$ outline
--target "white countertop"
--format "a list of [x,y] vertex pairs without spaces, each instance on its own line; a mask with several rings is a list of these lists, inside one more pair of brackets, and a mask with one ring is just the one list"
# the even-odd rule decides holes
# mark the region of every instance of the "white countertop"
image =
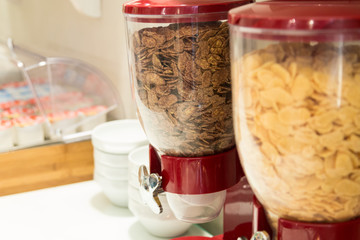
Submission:
[[[127,208],[122,208],[112,205],[103,193],[101,189],[96,182],[92,181],[83,182],[45,189],[0,197],[0,239],[3,240],[141,240],[164,240],[164,238],[159,238],[149,234]],[[198,226],[194,224],[185,235],[208,236],[212,236]]]

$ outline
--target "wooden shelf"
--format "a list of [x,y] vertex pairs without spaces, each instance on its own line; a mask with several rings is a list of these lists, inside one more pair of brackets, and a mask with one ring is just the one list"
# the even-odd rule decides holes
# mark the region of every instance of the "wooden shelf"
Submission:
[[19,150],[10,152],[0,153],[0,196],[40,189],[89,180],[93,178],[94,161],[93,160],[93,148],[90,140],[65,144],[64,143]]

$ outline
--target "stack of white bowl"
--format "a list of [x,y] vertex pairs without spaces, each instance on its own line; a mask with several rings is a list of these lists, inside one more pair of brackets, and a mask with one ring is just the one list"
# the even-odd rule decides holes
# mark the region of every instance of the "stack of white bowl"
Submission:
[[183,234],[190,228],[192,224],[180,221],[176,219],[173,213],[170,208],[166,198],[166,192],[159,195],[160,200],[163,208],[163,213],[159,214],[153,213],[151,209],[145,204],[141,198],[139,190],[140,184],[138,178],[138,170],[141,165],[145,165],[149,169],[149,146],[144,146],[136,149],[132,151],[129,155],[129,184],[128,189],[129,193],[128,206],[130,210],[139,220],[148,232],[156,236],[166,238],[172,238]]
[[131,151],[141,146],[147,145],[149,144],[138,119],[126,119],[124,120],[117,120],[104,123],[97,126],[92,132],[92,142],[94,149],[94,179],[102,188],[104,193],[114,205],[122,207],[128,207],[128,156]]

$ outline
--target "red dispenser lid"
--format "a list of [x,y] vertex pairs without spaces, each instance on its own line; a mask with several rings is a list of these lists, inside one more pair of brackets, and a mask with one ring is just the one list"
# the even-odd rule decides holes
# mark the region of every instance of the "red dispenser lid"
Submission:
[[227,19],[227,14],[230,9],[249,3],[253,3],[253,0],[205,0],[201,1],[191,0],[133,0],[123,4],[123,11],[125,14],[136,15],[144,15],[157,16],[162,18],[146,18],[144,17],[136,19],[136,21],[143,22],[171,22],[171,19],[188,18],[192,15],[196,15],[198,21],[209,21]]
[[269,34],[267,30],[278,32],[283,30],[287,31],[294,30],[299,32],[303,30],[318,33],[322,31],[328,32],[330,31],[335,32],[339,31],[343,33],[346,31],[351,31],[351,34],[347,34],[347,40],[359,39],[360,35],[360,1],[287,1],[268,1],[249,4],[230,10],[228,16],[228,21],[230,24],[245,28],[250,29],[254,32],[257,28],[264,30],[263,35]]
[[133,0],[124,4],[124,13],[129,14],[154,15],[175,15],[192,14],[213,13],[226,12],[233,8],[237,7],[246,3],[253,2],[250,0],[205,0],[201,1],[191,0]]

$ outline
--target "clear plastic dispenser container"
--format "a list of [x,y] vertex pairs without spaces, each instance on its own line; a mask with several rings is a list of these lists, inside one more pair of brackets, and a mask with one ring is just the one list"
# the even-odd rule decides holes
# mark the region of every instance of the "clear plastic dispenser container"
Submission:
[[[229,36],[229,28],[227,22],[228,10],[253,1],[243,1],[227,0],[223,1],[213,0],[198,1],[190,0],[171,1],[165,0],[135,0],[124,4],[124,10],[127,25],[130,74],[139,117],[150,143],[155,149],[159,156],[168,155],[168,163],[184,162],[182,169],[189,169],[186,162],[190,163],[192,158],[200,158],[223,153],[235,147],[233,127],[230,69]],[[176,190],[171,190],[164,180],[163,188],[168,194],[169,203],[177,218],[192,222],[201,222],[210,220],[217,216],[221,209],[225,198],[225,189],[217,189],[213,192],[198,185],[198,192],[186,190],[186,187],[180,187]],[[203,174],[200,165],[193,164],[192,168]],[[191,177],[201,179],[202,175],[193,174]],[[180,181],[192,182],[192,178]],[[169,173],[163,179],[173,175]],[[170,157],[178,157],[177,161]],[[220,182],[217,178],[213,176],[214,180]],[[183,175],[184,179],[189,175]]]
[[229,12],[234,122],[236,142],[244,170],[249,182],[257,197],[266,210],[276,233],[277,217],[305,222],[324,223],[334,223],[352,220],[360,216],[360,3],[355,1],[322,2],[283,2],[270,1],[251,4],[234,9]]

